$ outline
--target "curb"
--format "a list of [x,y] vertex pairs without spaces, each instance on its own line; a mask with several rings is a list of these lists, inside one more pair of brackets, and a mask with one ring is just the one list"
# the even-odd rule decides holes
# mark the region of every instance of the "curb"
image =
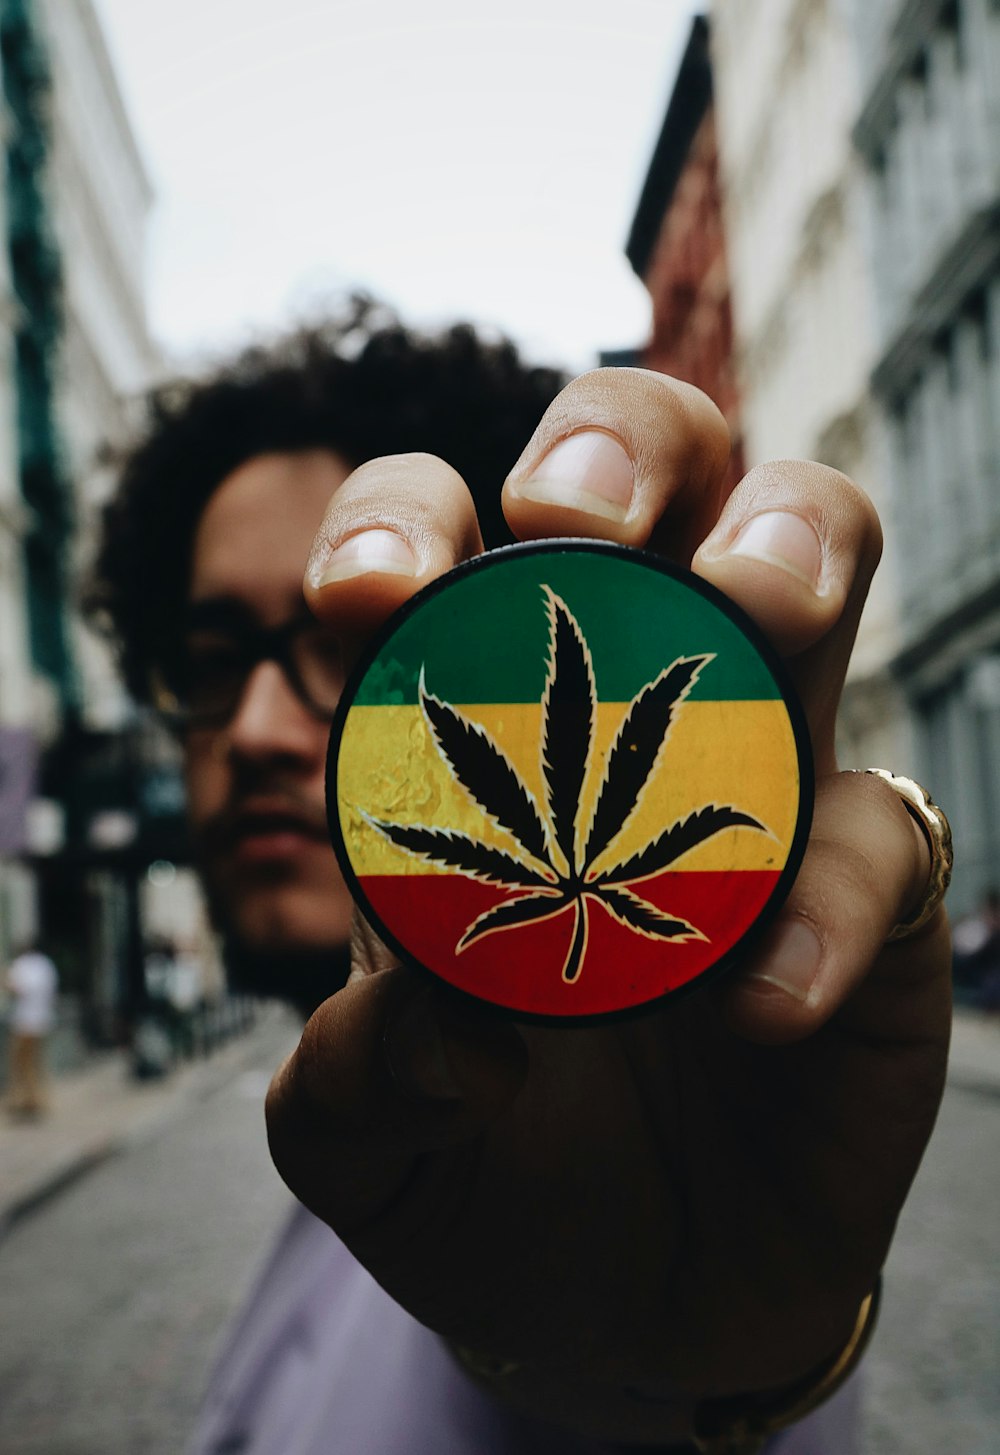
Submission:
[[90,1171],[101,1165],[123,1148],[116,1140],[110,1139],[104,1143],[84,1149],[66,1162],[63,1166],[52,1169],[39,1179],[38,1184],[13,1200],[0,1212],[0,1243],[19,1220],[37,1210],[71,1186]]

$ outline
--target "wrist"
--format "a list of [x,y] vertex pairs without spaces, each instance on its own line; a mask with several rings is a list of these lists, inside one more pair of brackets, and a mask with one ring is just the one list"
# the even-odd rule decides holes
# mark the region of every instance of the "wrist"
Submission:
[[705,1455],[754,1455],[769,1437],[804,1419],[838,1391],[860,1363],[876,1323],[881,1280],[862,1302],[848,1337],[836,1353],[806,1375],[781,1388],[697,1401],[679,1393],[675,1399],[664,1394],[656,1399],[631,1391],[604,1387],[599,1380],[562,1378],[510,1359],[499,1358],[455,1344],[449,1346],[463,1369],[503,1403],[532,1416],[601,1440],[630,1444],[690,1442]]
[[612,1448],[681,1447],[688,1450],[696,1405],[690,1396],[668,1394],[664,1389],[654,1398],[623,1388],[592,1370],[584,1375],[578,1370],[549,1368],[498,1357],[449,1341],[449,1349],[466,1374],[500,1403],[526,1417],[542,1421],[585,1438],[605,1443]]
[[700,1402],[694,1412],[693,1435],[695,1446],[705,1455],[754,1455],[769,1437],[797,1423],[822,1405],[841,1388],[860,1363],[875,1328],[881,1293],[880,1275],[871,1293],[863,1300],[848,1339],[839,1351],[816,1370],[779,1390],[755,1392]]

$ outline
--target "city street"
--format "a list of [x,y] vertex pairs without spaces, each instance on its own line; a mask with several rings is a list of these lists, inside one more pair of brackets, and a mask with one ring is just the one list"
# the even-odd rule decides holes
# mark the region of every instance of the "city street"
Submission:
[[[222,1328],[238,1306],[287,1205],[287,1195],[271,1167],[262,1132],[261,1103],[269,1072],[291,1044],[288,1022],[268,1021],[254,1033],[252,1059],[131,1145],[13,1224],[0,1245],[0,1449],[7,1455],[180,1455]],[[1000,1445],[1000,1269],[996,1210],[1000,1203],[1000,1082],[967,1077],[950,1085],[936,1134],[903,1219],[888,1271],[882,1322],[867,1364],[868,1413],[863,1455],[995,1455]],[[995,1038],[1000,1066],[1000,1028],[988,1027]]]
[[178,1455],[185,1443],[222,1328],[239,1305],[291,1199],[269,1161],[261,1109],[270,1072],[295,1042],[284,1018],[254,1033],[256,1065],[245,1066],[203,1100],[192,1100],[142,1142],[107,1161],[14,1225],[0,1245],[0,1452],[15,1455]]
[[[935,1133],[903,1214],[887,1267],[881,1321],[867,1361],[867,1420],[862,1455],[997,1455],[1000,1446],[1000,1088],[953,1084],[948,1087]],[[993,1032],[1000,1043],[1000,1029],[994,1021]]]

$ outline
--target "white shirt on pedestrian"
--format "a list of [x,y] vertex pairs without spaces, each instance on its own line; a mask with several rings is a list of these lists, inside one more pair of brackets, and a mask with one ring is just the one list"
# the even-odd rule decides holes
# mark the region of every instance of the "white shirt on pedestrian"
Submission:
[[39,951],[30,951],[16,957],[8,969],[7,985],[12,997],[8,1018],[10,1029],[21,1034],[44,1035],[52,1030],[55,1020],[56,993],[59,985],[56,967],[49,957]]

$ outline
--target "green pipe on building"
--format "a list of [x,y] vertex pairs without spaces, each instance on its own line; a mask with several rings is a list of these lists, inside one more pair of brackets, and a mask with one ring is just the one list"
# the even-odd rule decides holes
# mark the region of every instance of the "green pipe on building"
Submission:
[[74,521],[71,485],[63,463],[55,414],[56,361],[62,326],[60,258],[50,222],[47,189],[50,77],[44,41],[30,0],[0,0],[0,73],[7,124],[3,130],[6,194],[6,237],[13,294],[12,357],[15,386],[20,490],[30,516],[24,542],[31,657],[36,668],[52,681],[64,713],[78,708],[78,689],[67,623],[70,580],[69,560]]

